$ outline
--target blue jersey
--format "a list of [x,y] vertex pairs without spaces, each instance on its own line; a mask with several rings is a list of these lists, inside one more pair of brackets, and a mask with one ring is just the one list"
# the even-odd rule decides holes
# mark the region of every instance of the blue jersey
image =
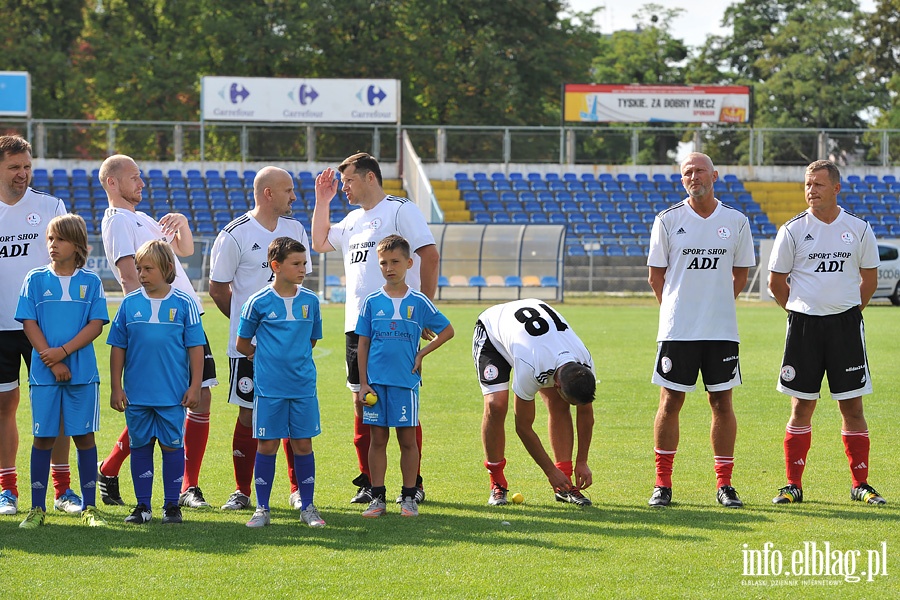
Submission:
[[[105,296],[100,278],[91,271],[78,269],[70,276],[58,276],[49,265],[31,270],[26,276],[19,297],[14,319],[20,322],[31,320],[36,322],[50,347],[59,347],[71,340],[92,320],[98,320],[105,324],[109,322]],[[76,351],[66,347],[70,354],[62,361],[71,371],[71,381],[57,382],[52,370],[43,364],[37,352],[33,350],[29,379],[30,385],[78,385],[100,382],[93,344]]]
[[149,298],[142,287],[126,295],[113,320],[106,344],[125,349],[124,389],[129,403],[136,406],[170,406],[179,404],[190,385],[190,364],[187,348],[205,345],[205,337],[196,303],[188,294],[172,287],[168,295],[161,299]]
[[249,339],[256,337],[256,350],[254,360],[254,377],[255,395],[276,398],[304,398],[316,396],[316,369],[312,356],[312,340],[322,339],[322,323],[318,297],[307,288],[299,287],[295,296],[286,298],[279,295],[272,286],[267,286],[251,296],[243,306],[237,333],[238,337]]
[[386,295],[382,288],[366,297],[355,331],[358,335],[369,337],[371,341],[368,358],[368,381],[372,383],[412,389],[419,385],[421,378],[419,373],[411,373],[422,332],[426,327],[438,334],[449,325],[449,321],[424,294],[411,288],[403,298],[392,298]]

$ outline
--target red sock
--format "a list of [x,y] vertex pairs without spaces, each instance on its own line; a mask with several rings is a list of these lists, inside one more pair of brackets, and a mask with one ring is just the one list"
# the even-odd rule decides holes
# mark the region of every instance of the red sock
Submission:
[[0,489],[5,491],[8,490],[14,494],[18,498],[19,494],[17,486],[17,474],[16,467],[8,467],[10,468],[0,469]]
[[51,464],[51,475],[55,494],[54,498],[59,498],[65,491],[71,487],[70,469],[69,464]]
[[198,413],[188,412],[185,421],[184,445],[185,461],[185,468],[181,492],[185,491],[190,487],[199,486],[199,476],[209,436],[209,425],[210,413]]
[[290,483],[291,493],[297,492],[299,488],[296,478],[296,475],[294,463],[294,453],[289,439],[285,438],[283,441],[283,446],[288,472],[289,479]]
[[369,476],[369,471],[368,454],[370,442],[370,427],[362,422],[362,418],[357,416],[354,421],[354,438],[353,442],[356,449],[358,459],[359,471]]
[[656,476],[655,486],[672,488],[672,477],[674,458],[677,450],[666,450],[655,448]]
[[500,461],[501,462],[493,463],[485,461],[484,466],[488,469],[490,476],[490,481],[492,489],[495,484],[499,485],[505,489],[508,489],[508,483],[504,473],[504,469],[507,462],[505,458]]
[[731,480],[734,463],[734,456],[714,456],[714,468],[717,478],[717,488],[724,486],[731,486]]
[[556,462],[555,466],[561,471],[570,479],[571,479],[573,472],[573,464],[571,460],[570,461]]
[[784,447],[786,470],[786,474],[788,483],[802,488],[802,476],[805,468],[807,456],[811,443],[811,426],[806,426],[798,427],[787,425],[784,443]]
[[418,422],[416,429],[416,443],[418,448],[419,454],[419,461],[417,475],[421,476],[422,447],[423,438],[421,422]]
[[867,483],[870,442],[868,430],[863,431],[842,431],[842,437],[851,472],[852,484],[854,488]]
[[109,455],[102,461],[100,471],[106,476],[114,477],[118,475],[124,461],[130,454],[130,444],[127,426],[120,435]]
[[250,496],[253,473],[257,449],[257,440],[252,437],[252,428],[244,426],[237,419],[233,436],[233,459],[235,478],[237,488],[242,494]]

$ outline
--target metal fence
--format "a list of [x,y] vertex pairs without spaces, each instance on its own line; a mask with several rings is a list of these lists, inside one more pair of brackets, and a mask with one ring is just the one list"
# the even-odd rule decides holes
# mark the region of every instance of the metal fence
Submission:
[[251,163],[268,161],[331,162],[342,160],[350,149],[368,151],[384,162],[397,162],[401,156],[401,134],[404,130],[424,163],[444,163],[662,165],[676,164],[679,153],[688,147],[709,153],[716,164],[744,166],[781,166],[804,165],[816,159],[830,158],[844,165],[884,167],[900,165],[900,129],[847,130],[843,129],[779,129],[716,125],[567,126],[563,127],[376,126],[368,125],[122,121],[22,120],[0,119],[0,133],[20,133],[33,143],[36,159],[100,160],[114,153],[124,153],[143,161],[202,162],[214,161]]

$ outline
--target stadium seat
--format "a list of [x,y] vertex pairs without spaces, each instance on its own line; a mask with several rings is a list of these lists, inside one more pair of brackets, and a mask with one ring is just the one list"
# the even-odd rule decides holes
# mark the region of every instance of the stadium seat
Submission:
[[444,275],[440,275],[438,281],[438,287],[449,287],[450,283],[449,279],[445,276]]
[[515,275],[511,275],[504,278],[504,285],[507,287],[523,287],[523,281],[519,276]]
[[529,215],[524,212],[520,211],[510,213],[510,219],[513,224],[526,224],[530,222]]
[[487,287],[487,282],[485,278],[479,275],[474,276],[470,277],[468,282],[469,286],[474,287]]

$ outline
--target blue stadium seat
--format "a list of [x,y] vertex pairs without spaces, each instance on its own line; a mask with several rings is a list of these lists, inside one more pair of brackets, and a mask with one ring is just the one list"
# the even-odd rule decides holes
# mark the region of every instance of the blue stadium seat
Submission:
[[586,181],[584,187],[584,189],[589,192],[599,192],[604,190],[603,186],[600,182],[596,181]]
[[767,237],[774,237],[777,233],[777,229],[775,225],[769,222],[760,225],[760,233]]
[[477,182],[480,181],[489,181],[489,179],[486,173],[482,172],[476,172],[472,174],[472,179]]
[[438,281],[438,287],[449,287],[450,283],[448,278],[444,275],[440,275]]
[[655,173],[652,177],[652,181],[656,182],[657,184],[662,183],[668,183],[669,179],[668,178],[665,174],[659,173]]
[[632,257],[641,257],[645,255],[644,251],[642,247],[638,245],[628,245],[625,249],[625,256]]
[[567,224],[567,219],[564,213],[558,212],[552,212],[548,214],[548,219],[550,223],[555,224]]
[[457,172],[454,174],[454,178],[457,182],[458,183],[462,181],[468,181],[469,177],[467,173],[463,172]]
[[635,173],[633,178],[635,182],[648,182],[650,179],[648,175],[648,174],[641,172],[639,173]]
[[487,286],[486,279],[482,276],[476,275],[469,278],[469,286],[476,287],[483,287]]
[[513,172],[509,173],[508,178],[511,182],[513,182],[520,181],[518,182],[524,181],[524,177],[522,173],[518,172]]
[[540,212],[536,213],[531,213],[530,218],[531,223],[538,224],[543,224],[550,223],[546,213]]
[[617,212],[609,212],[605,214],[605,218],[606,222],[610,224],[614,224],[623,223],[623,220],[621,214]]
[[583,182],[587,183],[588,182],[595,182],[596,178],[594,174],[592,173],[581,173],[580,178]]
[[524,212],[520,211],[510,213],[510,219],[513,224],[526,224],[530,222],[529,215]]
[[486,212],[477,212],[472,215],[473,220],[475,223],[484,224],[491,223],[492,219],[490,214]]
[[621,257],[625,255],[623,248],[617,244],[608,244],[605,249],[606,255],[610,257]]
[[542,276],[540,280],[541,287],[559,287],[559,282],[555,276]]

